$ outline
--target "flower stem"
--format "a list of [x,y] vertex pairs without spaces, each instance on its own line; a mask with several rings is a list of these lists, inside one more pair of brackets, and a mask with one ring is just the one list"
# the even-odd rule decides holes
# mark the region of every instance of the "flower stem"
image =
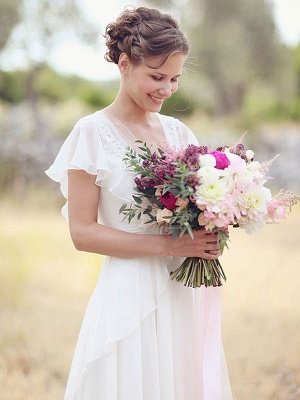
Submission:
[[206,287],[215,287],[222,286],[222,279],[226,282],[226,276],[222,267],[218,259],[214,260],[210,260],[194,257],[187,257],[182,263],[179,268],[175,270],[170,272],[170,277],[172,280],[176,279],[176,281],[181,282],[186,286],[196,288],[204,285]]

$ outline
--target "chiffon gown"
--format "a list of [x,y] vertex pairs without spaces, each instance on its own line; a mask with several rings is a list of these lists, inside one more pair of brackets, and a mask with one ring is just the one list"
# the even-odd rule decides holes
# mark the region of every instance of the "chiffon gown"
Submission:
[[[63,400],[233,400],[221,336],[221,288],[191,288],[170,279],[169,272],[179,266],[184,258],[160,256],[142,257],[129,259],[106,256],[97,282],[89,300],[78,337]],[[55,160],[45,173],[53,180],[59,182],[63,196],[67,199],[67,169],[81,169],[95,176],[95,184],[101,186],[98,213],[98,223],[121,230],[141,234],[158,234],[154,227],[141,220],[124,221],[119,209],[124,202],[131,202],[134,189],[133,172],[128,170],[122,159],[128,145],[133,143],[134,135],[118,122],[101,110],[79,119],[61,147]],[[177,119],[156,113],[164,132],[165,144],[176,148],[198,143],[192,131]],[[61,213],[68,220],[66,201]]]

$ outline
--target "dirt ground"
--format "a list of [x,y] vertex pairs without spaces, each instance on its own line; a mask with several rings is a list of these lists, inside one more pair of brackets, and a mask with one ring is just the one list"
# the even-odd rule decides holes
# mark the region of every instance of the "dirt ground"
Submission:
[[[20,202],[2,201],[0,205],[0,252],[1,256],[0,273],[0,388],[0,400],[62,400],[74,348],[85,309],[101,268],[101,256],[78,252],[74,249],[69,236],[67,225],[57,209],[43,206],[20,207]],[[234,398],[236,400],[300,400],[300,309],[299,305],[300,277],[300,207],[296,207],[284,223],[267,226],[260,232],[252,236],[232,228],[230,246],[221,259],[228,278],[223,289],[223,338]]]

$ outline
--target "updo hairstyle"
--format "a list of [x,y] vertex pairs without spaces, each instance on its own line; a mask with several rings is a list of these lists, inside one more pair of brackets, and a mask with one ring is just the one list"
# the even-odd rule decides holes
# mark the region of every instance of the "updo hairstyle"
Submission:
[[151,8],[141,7],[130,9],[126,8],[115,21],[108,24],[105,31],[105,35],[107,50],[105,55],[105,59],[110,62],[117,64],[121,53],[125,52],[133,64],[140,64],[145,58],[153,56],[161,56],[161,66],[172,53],[180,52],[186,55],[189,51],[189,46],[186,37],[180,29],[176,20],[170,15]]

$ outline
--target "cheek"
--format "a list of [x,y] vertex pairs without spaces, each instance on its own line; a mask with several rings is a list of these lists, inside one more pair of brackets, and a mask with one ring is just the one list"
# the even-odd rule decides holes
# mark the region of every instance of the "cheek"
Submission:
[[157,81],[153,80],[152,78],[147,75],[136,73],[138,74],[133,74],[131,78],[132,83],[130,83],[134,85],[136,91],[137,91],[141,94],[150,93],[158,90],[161,86],[161,84]]
[[142,80],[141,84],[145,93],[149,93],[157,91],[160,87],[161,86],[159,82],[157,82],[152,79],[150,79],[147,77]]
[[174,93],[178,90],[179,84],[178,82],[173,82],[171,88],[172,93]]

